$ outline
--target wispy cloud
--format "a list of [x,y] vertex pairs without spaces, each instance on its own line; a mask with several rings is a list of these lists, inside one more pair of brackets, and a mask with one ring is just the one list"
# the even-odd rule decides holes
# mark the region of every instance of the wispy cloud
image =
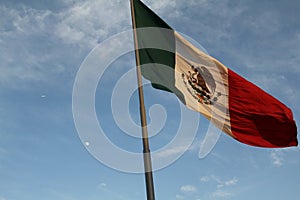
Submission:
[[[190,144],[193,140],[193,138],[188,139],[188,137],[184,139],[179,143],[159,152],[158,152],[156,156],[159,158],[168,158],[176,156],[185,152],[190,152],[194,153],[197,151],[199,147],[199,143],[197,142],[193,142],[195,143]],[[191,132],[194,131],[196,130],[191,130]],[[186,131],[188,131],[187,129]]]
[[237,178],[233,178],[233,179],[226,181],[224,183],[225,186],[229,186],[237,184],[238,180]]
[[221,190],[218,190],[214,191],[211,195],[211,197],[216,198],[223,198],[232,196],[233,194],[229,192]]
[[129,6],[128,2],[121,1],[119,2],[113,1],[110,3],[103,1],[93,1],[90,0],[86,1],[82,1],[77,3],[66,11],[60,13],[59,16],[62,20],[61,22],[55,25],[56,29],[55,34],[65,42],[68,43],[75,43],[75,44],[84,42],[84,45],[89,45],[93,47],[97,41],[104,39],[112,34],[117,33],[125,28],[130,28],[129,20],[125,21],[125,19],[129,19],[129,12],[124,12],[124,7],[128,7],[129,11]]
[[129,8],[129,3],[122,1],[112,1],[108,4],[107,1],[78,1],[72,4],[60,3],[63,5],[63,9],[56,11],[37,9],[25,4],[13,7],[5,7],[5,5],[0,5],[1,20],[0,37],[0,61],[1,59],[0,68],[1,72],[0,77],[0,85],[10,87],[16,86],[19,88],[25,85],[22,83],[34,82],[57,83],[53,80],[62,76],[62,74],[74,74],[76,69],[90,50],[97,45],[98,41],[102,41],[111,35],[119,32],[125,29],[131,28],[130,24],[129,9],[125,9],[128,12],[124,12],[124,6]]
[[186,150],[187,147],[185,146],[176,146],[178,147],[169,148],[165,150],[160,152],[159,154],[158,152],[158,157],[164,158],[169,157],[180,154],[181,153]]
[[283,153],[280,151],[272,151],[270,154],[271,160],[273,165],[277,167],[279,167],[283,165],[284,158],[283,157]]
[[219,177],[215,175],[211,175],[207,176],[204,176],[200,178],[200,180],[201,182],[206,183],[210,182],[214,184],[215,184],[215,190],[209,195],[214,198],[221,197],[228,197],[234,195],[234,194],[228,191],[227,190],[238,183],[238,179],[235,177],[231,179],[225,180],[223,180]]
[[180,191],[184,193],[193,193],[197,191],[197,188],[195,186],[191,185],[183,185],[182,187],[181,185]]
[[223,180],[219,177],[215,175],[210,175],[208,176],[204,176],[200,178],[200,181],[203,182],[213,182],[217,183],[219,187],[228,186],[236,185],[238,181],[239,180],[235,177],[231,179],[227,180]]
[[98,188],[102,190],[106,190],[107,188],[107,184],[103,182],[104,183],[100,183],[98,186]]
[[209,182],[211,180],[209,176],[204,176],[200,178],[200,181],[203,182]]

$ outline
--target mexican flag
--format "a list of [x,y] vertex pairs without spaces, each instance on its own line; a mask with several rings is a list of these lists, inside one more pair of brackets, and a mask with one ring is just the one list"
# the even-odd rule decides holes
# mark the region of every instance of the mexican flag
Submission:
[[138,48],[137,55],[143,77],[151,81],[153,87],[159,89],[174,93],[187,107],[200,113],[210,120],[217,127],[235,139],[243,143],[254,146],[272,148],[281,147],[298,146],[297,130],[292,111],[282,103],[256,86],[225,66],[220,62],[195,46],[190,42],[174,30],[157,15],[139,0],[133,0],[133,24],[135,35],[135,40],[136,48]]

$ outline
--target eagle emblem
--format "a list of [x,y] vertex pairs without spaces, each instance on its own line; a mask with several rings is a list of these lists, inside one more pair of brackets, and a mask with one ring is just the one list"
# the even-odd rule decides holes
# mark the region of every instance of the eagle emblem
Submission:
[[187,80],[186,81],[184,80],[186,87],[189,87],[188,90],[199,103],[203,103],[209,105],[211,105],[218,100],[218,97],[222,95],[218,92],[215,96],[216,84],[216,83],[213,76],[209,70],[204,66],[194,67],[196,66],[191,65],[191,70],[190,72],[189,70],[187,74],[182,73],[182,78]]

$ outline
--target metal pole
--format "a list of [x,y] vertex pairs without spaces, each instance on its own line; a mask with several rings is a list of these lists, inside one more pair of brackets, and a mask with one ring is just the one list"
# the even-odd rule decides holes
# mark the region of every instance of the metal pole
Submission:
[[130,0],[131,10],[132,24],[134,35],[135,54],[136,64],[136,69],[138,86],[138,90],[140,106],[140,116],[142,129],[143,151],[144,166],[145,174],[145,179],[147,196],[147,200],[155,200],[154,188],[152,171],[151,154],[149,146],[148,135],[146,116],[146,114],[144,102],[144,97],[141,72],[140,65],[137,36],[136,29],[135,17],[134,4],[133,0]]

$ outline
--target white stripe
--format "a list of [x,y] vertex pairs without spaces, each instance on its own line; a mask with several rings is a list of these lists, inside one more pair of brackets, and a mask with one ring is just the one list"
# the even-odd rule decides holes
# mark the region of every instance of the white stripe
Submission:
[[230,125],[230,120],[228,108],[229,108],[228,101],[228,71],[226,67],[218,61],[197,48],[177,33],[175,31],[176,45],[176,54],[175,77],[175,85],[177,89],[181,91],[185,98],[186,106],[191,109],[201,113],[213,123],[217,127],[232,136]]

